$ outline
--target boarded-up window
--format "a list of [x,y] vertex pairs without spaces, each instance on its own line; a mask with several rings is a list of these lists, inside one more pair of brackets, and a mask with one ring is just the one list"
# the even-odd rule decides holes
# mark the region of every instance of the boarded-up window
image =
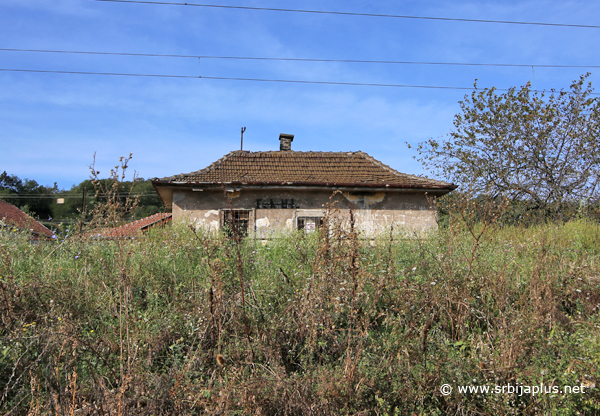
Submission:
[[297,218],[297,226],[298,230],[304,230],[307,232],[312,232],[322,227],[324,223],[324,217],[302,216]]
[[248,232],[251,210],[236,210],[227,209],[221,211],[221,228],[231,237],[238,233],[242,236],[246,236]]

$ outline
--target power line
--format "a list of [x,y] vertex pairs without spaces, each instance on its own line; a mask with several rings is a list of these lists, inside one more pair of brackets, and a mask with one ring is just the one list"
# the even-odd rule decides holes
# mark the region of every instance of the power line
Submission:
[[316,62],[353,63],[380,64],[400,64],[423,65],[471,66],[485,66],[508,67],[524,67],[529,68],[533,67],[544,68],[600,68],[600,65],[564,65],[542,64],[516,64],[494,63],[472,63],[450,62],[410,61],[376,60],[341,59],[301,58],[258,57],[238,56],[187,55],[173,54],[139,53],[121,52],[76,51],[68,50],[23,49],[7,48],[0,48],[0,51],[19,52],[50,53],[77,54],[102,55],[123,56],[156,57],[172,58],[215,59],[244,60],[285,61]]
[[83,71],[40,70],[26,69],[18,69],[0,68],[0,71],[17,72],[42,73],[63,74],[97,75],[118,76],[143,77],[177,78],[192,79],[232,80],[239,81],[267,82],[290,83],[336,85],[361,86],[388,87],[409,88],[439,89],[458,90],[472,90],[472,88],[462,87],[417,85],[399,84],[368,83],[348,82],[320,81],[298,80],[272,79],[245,78],[233,77],[222,77],[179,75],[157,74],[121,73],[95,72]]
[[[473,87],[434,86],[428,85],[393,84],[377,83],[344,82],[328,81],[293,80],[281,79],[270,79],[252,78],[230,77],[200,76],[182,75],[156,74],[125,73],[78,71],[50,70],[19,69],[4,68],[0,68],[0,71],[13,72],[36,73],[63,74],[92,75],[117,76],[138,77],[149,77],[168,78],[191,79],[230,80],[237,81],[286,83],[327,85],[356,86],[379,87],[407,88],[426,89],[463,90],[473,91]],[[497,91],[509,91],[509,89],[497,88],[493,88]],[[545,92],[537,90],[530,90],[533,92]],[[600,93],[590,93],[594,95],[600,95]]]
[[441,86],[414,85],[402,84],[367,83],[349,82],[323,81],[296,80],[274,79],[239,78],[229,77],[208,77],[202,76],[201,79],[228,80],[264,82],[294,83],[307,84],[336,85],[357,86],[387,87],[406,88],[436,89],[459,90],[472,90],[472,88],[463,87]]
[[190,6],[212,8],[234,9],[264,11],[290,12],[299,13],[326,14],[348,16],[377,17],[428,20],[465,22],[506,24],[529,25],[563,27],[586,28],[591,28],[598,29],[600,26],[596,25],[569,24],[561,23],[534,22],[516,21],[477,19],[439,17],[383,14],[365,13],[299,9],[270,8],[262,7],[238,6],[206,4],[150,1],[136,0],[95,0],[93,1],[124,3],[149,4],[162,5]]
[[0,71],[15,72],[43,73],[66,74],[96,75],[124,76],[141,77],[151,77],[174,78],[199,78],[198,76],[180,75],[156,74],[148,74],[126,73],[111,73],[99,72],[77,71],[44,70],[23,69],[1,68],[0,67]]
[[[37,195],[33,194],[0,194],[0,199],[64,199],[69,199],[82,198],[84,194],[76,195],[69,195],[53,194],[55,195],[41,194]],[[159,194],[120,194],[116,196],[120,198],[129,197],[157,197]],[[105,197],[105,194],[99,194],[98,197]],[[87,196],[87,198],[95,198],[95,196]]]

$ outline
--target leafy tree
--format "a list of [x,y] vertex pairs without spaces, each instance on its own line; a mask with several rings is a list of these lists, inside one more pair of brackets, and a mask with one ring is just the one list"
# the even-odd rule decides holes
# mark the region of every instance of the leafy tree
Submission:
[[[74,186],[68,191],[60,193],[57,197],[64,197],[64,204],[54,204],[53,209],[54,217],[60,219],[77,219],[81,217],[81,211],[83,207],[83,200],[84,188],[86,193],[85,204],[85,211],[87,220],[91,219],[91,214],[95,205],[99,203],[106,203],[106,196],[101,193],[96,194],[94,185],[92,180],[88,179]],[[121,202],[124,203],[127,197],[139,198],[135,208],[128,219],[139,219],[159,212],[163,212],[164,208],[152,185],[151,180],[145,180],[139,177],[135,182],[129,181],[119,182],[118,187]],[[109,179],[98,179],[99,188],[109,189],[113,182]]]
[[85,208],[86,212],[90,211],[93,204],[94,189],[90,179],[83,181],[77,185],[73,185],[70,190],[60,192],[56,197],[65,199],[63,204],[54,204],[52,208],[54,218],[61,221],[77,219],[81,217],[81,211],[83,207],[83,200],[84,188],[86,191],[86,195]]
[[[73,186],[67,191],[58,189],[55,183],[53,187],[39,185],[35,180],[21,179],[17,176],[2,172],[0,176],[0,199],[12,204],[29,214],[39,218],[49,226],[48,219],[53,218],[54,225],[64,221],[68,224],[80,218],[83,205],[83,197],[85,188],[85,210],[88,220],[96,203],[106,203],[106,197],[100,194],[96,197],[94,185],[90,179],[85,180],[78,184]],[[135,182],[129,181],[119,182],[119,198],[124,202],[127,197],[139,198],[136,207],[128,220],[139,219],[165,210],[158,196],[153,188],[151,181],[138,178]],[[106,185],[112,184],[109,179],[99,179]],[[58,198],[64,198],[64,204],[55,203]]]
[[42,219],[50,218],[52,214],[52,207],[53,197],[58,191],[56,184],[52,187],[39,185],[35,180],[25,179],[21,179],[15,175],[9,175],[5,170],[0,176],[0,197],[1,199],[14,205],[26,212]]
[[495,88],[479,90],[475,81],[475,91],[460,102],[461,112],[454,118],[454,129],[446,139],[437,140],[431,139],[418,145],[419,160],[429,169],[461,185],[462,189],[472,191],[476,194],[507,197],[516,203],[551,214],[560,214],[570,207],[579,207],[581,203],[596,203],[599,195],[600,157],[600,98],[593,97],[591,83],[586,83],[587,73],[571,84],[570,91],[551,91],[549,95],[531,90],[530,82],[518,89],[513,87],[501,95]]
[[139,198],[137,206],[132,213],[135,218],[143,218],[157,213],[166,211],[159,197],[154,188],[150,179],[146,180],[139,178],[134,185],[132,193],[134,195],[139,195]]
[[12,193],[17,193],[21,191],[23,187],[22,180],[15,175],[8,175],[5,170],[0,176],[0,190],[5,191],[5,194]]

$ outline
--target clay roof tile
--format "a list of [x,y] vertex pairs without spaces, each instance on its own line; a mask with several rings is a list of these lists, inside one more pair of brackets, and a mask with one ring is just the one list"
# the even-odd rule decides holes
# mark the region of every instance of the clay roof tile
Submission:
[[47,237],[52,237],[54,233],[40,223],[15,206],[4,201],[0,201],[0,221],[6,225],[15,227],[19,229],[28,230],[37,235],[41,235]]
[[237,182],[249,182],[267,185],[284,183],[305,185],[354,186],[366,185],[370,186],[435,188],[456,189],[455,185],[440,181],[401,173],[380,162],[363,152],[298,152],[294,151],[276,152],[260,152],[234,151],[201,170],[155,180],[158,184],[171,182],[184,183],[206,183],[211,184]]
[[91,233],[94,237],[105,238],[135,238],[140,236],[146,230],[156,225],[163,224],[171,220],[173,215],[170,213],[159,213],[128,223],[121,226],[102,231],[97,233]]

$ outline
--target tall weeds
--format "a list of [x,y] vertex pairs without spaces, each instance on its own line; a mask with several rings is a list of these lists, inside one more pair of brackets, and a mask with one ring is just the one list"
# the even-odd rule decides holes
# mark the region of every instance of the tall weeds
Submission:
[[[371,242],[362,238],[354,223],[354,213],[332,204],[321,232],[284,234],[266,245],[176,224],[167,229],[158,229],[137,240],[80,240],[68,237],[61,246],[31,245],[23,235],[4,239],[0,247],[0,316],[3,322],[0,337],[0,407],[3,414],[269,414],[296,415],[371,414],[595,414],[600,410],[598,388],[590,388],[600,380],[598,339],[600,226],[584,220],[524,228],[501,225],[502,207],[468,206],[458,202],[448,227],[415,239],[396,226]],[[552,384],[589,386],[585,394],[532,395],[500,394],[441,394],[439,388],[442,384],[461,385]],[[473,222],[470,211],[482,210]]]

